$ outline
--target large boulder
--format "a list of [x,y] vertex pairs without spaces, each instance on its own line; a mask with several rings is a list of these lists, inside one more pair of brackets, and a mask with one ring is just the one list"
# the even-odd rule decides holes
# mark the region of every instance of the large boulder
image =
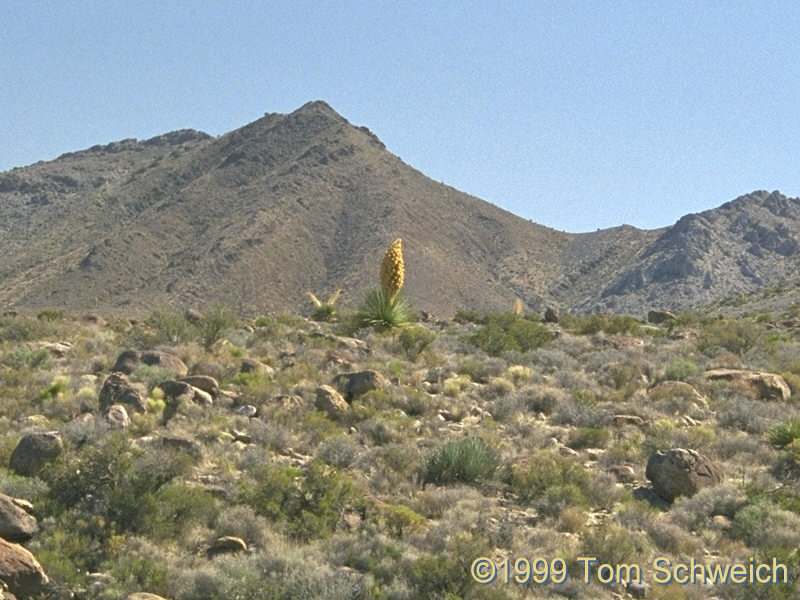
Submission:
[[49,579],[36,559],[28,550],[19,545],[0,539],[0,579],[7,585],[10,592],[20,600],[36,598],[46,594],[49,583]]
[[219,382],[213,377],[206,375],[190,375],[192,376],[181,377],[179,381],[186,383],[197,389],[201,390],[212,396],[212,398],[216,398],[219,393]]
[[206,552],[209,558],[222,554],[234,554],[248,551],[247,545],[245,541],[238,537],[232,536],[223,536],[213,541]]
[[667,321],[676,319],[676,315],[672,312],[660,310],[650,310],[647,315],[647,322],[656,325],[661,324]]
[[332,383],[334,387],[342,393],[347,401],[350,402],[356,398],[370,391],[387,387],[389,383],[383,375],[373,370],[368,370],[352,373],[342,373],[335,376]]
[[274,369],[270,366],[258,360],[250,358],[244,358],[241,362],[240,373],[249,373],[260,374],[270,376],[274,375]]
[[105,415],[106,420],[112,429],[125,429],[129,427],[131,423],[129,416],[124,406],[117,404],[113,404],[108,409]]
[[37,519],[29,512],[30,508],[29,503],[0,493],[0,537],[11,542],[24,542],[29,540],[38,530],[38,526]]
[[122,352],[118,357],[111,371],[117,371],[129,375],[139,368],[143,365],[158,367],[171,372],[178,377],[182,377],[188,375],[188,368],[182,360],[176,356],[165,352],[157,351],[142,351],[130,349]]
[[652,483],[654,491],[663,499],[672,502],[679,496],[690,497],[703,488],[713,486],[722,482],[724,477],[720,468],[714,461],[695,451],[681,448],[675,448],[670,450],[656,452],[649,457],[646,468],[646,476]]
[[544,322],[556,324],[560,322],[560,312],[557,306],[546,306],[544,313]]
[[705,376],[709,381],[719,380],[744,383],[749,386],[761,400],[788,400],[791,395],[791,390],[782,376],[773,373],[734,369],[719,368],[706,371]]
[[325,412],[332,416],[345,411],[349,408],[348,404],[339,392],[330,386],[324,385],[317,388],[316,392],[315,403],[316,408]]
[[106,379],[99,394],[99,405],[101,412],[106,413],[110,407],[115,404],[120,404],[128,407],[137,412],[146,412],[147,406],[146,402],[139,391],[130,383],[122,372],[112,372]]
[[134,592],[136,593],[129,594],[126,598],[126,600],[167,600],[161,596],[155,594],[144,592]]
[[28,433],[20,441],[10,456],[10,468],[20,475],[31,476],[37,474],[46,464],[54,459],[63,452],[63,443],[58,431]]

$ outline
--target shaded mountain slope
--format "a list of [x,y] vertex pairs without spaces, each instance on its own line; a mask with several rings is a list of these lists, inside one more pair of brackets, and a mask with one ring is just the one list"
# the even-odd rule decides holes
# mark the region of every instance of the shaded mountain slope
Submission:
[[675,226],[649,232],[626,226],[584,234],[567,234],[524,220],[493,205],[431,180],[390,153],[367,128],[354,126],[323,102],[310,102],[289,115],[272,114],[217,138],[192,130],[175,131],[146,141],[124,140],[0,174],[0,306],[144,313],[161,304],[179,308],[225,302],[244,315],[304,307],[306,290],[324,294],[342,287],[344,305],[356,306],[366,290],[375,285],[381,254],[395,237],[404,237],[407,269],[406,290],[419,309],[449,316],[460,308],[507,310],[519,296],[533,311],[552,301],[577,312],[604,309],[641,314],[653,306],[678,309],[702,305],[784,279],[797,267],[800,201],[759,191],[702,214],[685,216]]

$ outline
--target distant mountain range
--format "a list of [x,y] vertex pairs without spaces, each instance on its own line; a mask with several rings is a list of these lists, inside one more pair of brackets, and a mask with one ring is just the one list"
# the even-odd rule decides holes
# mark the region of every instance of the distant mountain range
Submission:
[[365,291],[374,286],[382,253],[395,237],[403,237],[407,271],[406,292],[418,308],[446,317],[459,309],[509,310],[518,296],[531,311],[553,304],[573,313],[603,310],[643,315],[651,308],[679,310],[706,306],[728,297],[792,281],[800,263],[800,201],[775,192],[755,191],[707,212],[685,216],[671,227],[648,231],[625,226],[583,234],[566,234],[526,220],[429,178],[395,157],[369,129],[352,125],[325,103],[317,100],[287,115],[272,114],[217,138],[192,130],[180,130],[143,141],[129,139],[62,155],[58,159],[0,173],[0,307],[143,314],[160,305],[181,309],[225,302],[244,315],[306,308],[306,290],[322,295],[341,287],[343,305],[357,306]]

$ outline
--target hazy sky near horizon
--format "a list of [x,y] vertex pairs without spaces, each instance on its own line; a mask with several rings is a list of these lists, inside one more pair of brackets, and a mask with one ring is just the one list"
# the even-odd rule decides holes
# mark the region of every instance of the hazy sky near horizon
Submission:
[[7,0],[0,5],[0,172],[124,137],[142,139],[185,127],[220,135],[272,112],[289,113],[310,100],[324,100],[353,124],[367,126],[401,159],[431,177],[546,226],[575,232],[628,224],[647,229],[670,225],[685,213],[703,211],[759,188],[800,197],[800,6],[793,2],[745,1],[668,1],[366,2],[310,0],[279,1],[50,1]]

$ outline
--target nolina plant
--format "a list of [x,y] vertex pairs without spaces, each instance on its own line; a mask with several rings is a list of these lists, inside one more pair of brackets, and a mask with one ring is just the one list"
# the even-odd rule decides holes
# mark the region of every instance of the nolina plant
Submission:
[[306,292],[314,306],[314,310],[311,317],[316,321],[326,321],[328,322],[335,321],[337,317],[337,308],[335,304],[341,293],[342,289],[337,289],[325,302],[321,301],[316,295],[311,292]]
[[384,255],[380,269],[380,288],[369,292],[359,312],[359,319],[362,325],[370,325],[389,328],[397,327],[410,323],[413,319],[413,310],[410,304],[400,292],[404,282],[405,272],[402,250],[402,239],[398,238],[391,245]]

